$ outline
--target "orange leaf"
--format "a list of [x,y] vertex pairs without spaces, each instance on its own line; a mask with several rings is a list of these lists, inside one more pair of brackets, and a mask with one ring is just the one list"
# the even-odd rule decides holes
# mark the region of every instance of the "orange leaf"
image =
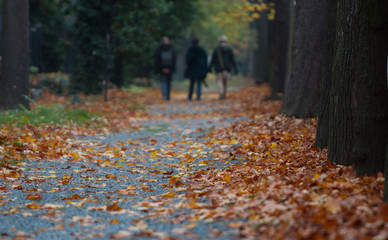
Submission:
[[223,180],[229,182],[231,181],[231,177],[230,174],[226,174],[223,176]]
[[123,209],[118,205],[115,203],[114,204],[107,206],[107,210],[110,211],[119,211]]
[[62,200],[72,200],[79,199],[83,199],[83,197],[82,197],[77,194],[74,194],[70,197],[66,198],[62,198]]
[[108,223],[113,224],[118,224],[119,223],[119,219],[113,219]]
[[117,178],[117,177],[111,174],[108,174],[104,176],[108,179],[110,178],[115,179]]
[[162,198],[171,198],[177,195],[173,192],[168,192],[170,193],[167,193],[163,195],[162,194]]
[[25,197],[29,200],[37,201],[42,200],[42,196],[38,193],[34,193],[36,194],[27,194],[27,197]]

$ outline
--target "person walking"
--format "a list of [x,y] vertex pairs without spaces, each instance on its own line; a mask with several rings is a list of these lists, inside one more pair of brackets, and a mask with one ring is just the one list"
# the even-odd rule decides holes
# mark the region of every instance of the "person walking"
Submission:
[[216,77],[219,89],[220,95],[219,99],[225,99],[227,90],[227,82],[231,77],[231,73],[232,67],[237,75],[238,73],[237,67],[236,65],[232,48],[227,45],[227,36],[223,35],[219,37],[219,45],[214,49],[209,67],[209,71],[212,71],[213,64],[216,72]]
[[194,38],[192,41],[193,46],[189,48],[188,53],[187,51],[186,58],[187,74],[190,79],[190,83],[188,96],[188,100],[192,100],[193,93],[195,84],[197,85],[196,98],[199,101],[201,97],[201,84],[205,79],[208,71],[207,66],[207,54],[205,50],[199,45],[200,42],[198,38]]
[[164,36],[161,41],[160,45],[155,52],[154,56],[155,68],[155,73],[160,74],[161,80],[162,97],[166,100],[170,100],[171,83],[172,75],[175,71],[176,67],[176,54],[172,46],[168,37]]

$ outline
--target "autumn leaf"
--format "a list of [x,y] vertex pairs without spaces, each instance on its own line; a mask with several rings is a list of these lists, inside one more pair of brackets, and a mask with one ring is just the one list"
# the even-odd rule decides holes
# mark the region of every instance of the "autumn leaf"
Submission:
[[130,238],[132,235],[132,233],[128,231],[122,230],[121,229],[118,233],[114,234],[110,234],[109,237],[113,239],[119,239]]
[[172,192],[168,192],[170,193],[163,194],[162,197],[163,198],[172,198],[176,196],[176,193]]
[[113,219],[108,223],[111,224],[118,224],[119,223],[119,219]]
[[112,174],[108,174],[104,176],[106,177],[104,178],[110,179],[108,178],[116,179],[118,178],[114,175]]
[[107,211],[120,211],[122,209],[118,204],[114,203],[111,205],[109,205],[106,207]]
[[34,193],[36,194],[27,194],[26,198],[29,200],[38,201],[43,199],[41,195],[38,193]]
[[73,194],[72,196],[66,198],[62,198],[62,200],[72,200],[85,199],[77,194]]
[[173,175],[170,179],[169,184],[175,185],[177,187],[184,186],[184,185],[180,180],[178,177],[174,176]]

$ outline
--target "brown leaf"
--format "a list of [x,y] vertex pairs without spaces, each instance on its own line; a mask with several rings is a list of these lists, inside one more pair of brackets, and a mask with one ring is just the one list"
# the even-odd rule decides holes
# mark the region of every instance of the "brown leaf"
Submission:
[[106,209],[108,211],[119,211],[123,209],[118,205],[119,204],[114,203],[112,205],[108,205]]

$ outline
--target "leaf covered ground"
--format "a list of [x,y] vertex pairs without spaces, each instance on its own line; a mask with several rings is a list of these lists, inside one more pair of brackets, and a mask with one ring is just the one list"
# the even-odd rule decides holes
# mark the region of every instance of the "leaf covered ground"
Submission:
[[56,112],[48,113],[37,122],[27,118],[32,115],[13,116],[1,125],[0,142],[0,238],[11,239],[258,239],[388,239],[388,205],[381,202],[384,177],[356,177],[351,168],[330,164],[326,159],[326,152],[314,147],[316,119],[303,120],[288,118],[280,114],[281,101],[262,101],[270,92],[265,85],[231,92],[226,101],[218,101],[216,93],[206,93],[201,101],[187,102],[185,92],[173,92],[173,101],[161,102],[158,89],[149,89],[143,92],[136,92],[111,90],[110,101],[105,103],[98,97],[81,97],[82,103],[69,106],[69,98],[49,96],[34,105],[31,113],[43,106],[47,109],[60,107],[59,112],[80,111],[85,120],[78,122],[62,115],[56,120]]

